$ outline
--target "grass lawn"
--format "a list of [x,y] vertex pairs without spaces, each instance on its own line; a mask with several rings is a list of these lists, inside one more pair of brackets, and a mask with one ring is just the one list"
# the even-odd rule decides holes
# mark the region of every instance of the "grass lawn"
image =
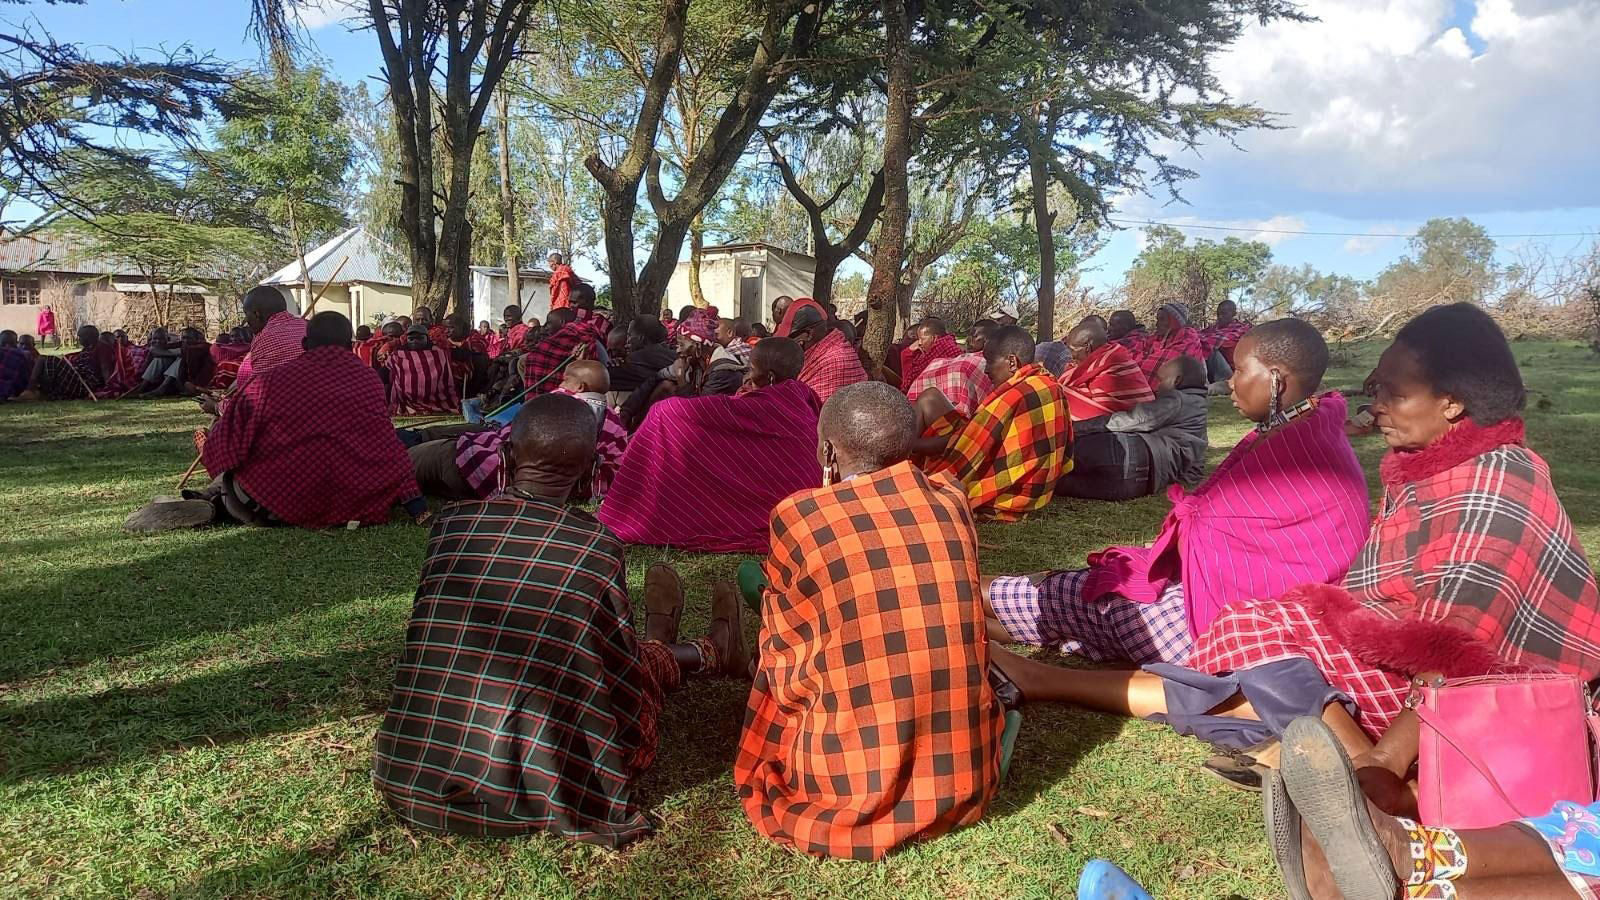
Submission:
[[[1261,832],[1257,797],[1222,788],[1198,771],[1206,749],[1158,727],[1061,708],[1028,708],[1010,778],[981,824],[874,864],[814,860],[772,845],[753,832],[739,806],[729,777],[745,686],[732,682],[694,682],[667,703],[660,757],[639,792],[658,833],[620,854],[552,839],[478,840],[412,835],[381,809],[368,781],[370,750],[406,622],[426,534],[410,525],[325,533],[229,528],[142,537],[120,531],[126,513],[156,493],[169,493],[190,458],[188,432],[203,419],[189,401],[0,405],[0,510],[6,521],[0,617],[0,893],[9,896],[633,896],[1068,897],[1085,860],[1104,855],[1124,865],[1159,897],[1273,897],[1281,893]],[[1536,398],[1529,415],[1531,443],[1551,461],[1563,497],[1592,556],[1600,547],[1600,364],[1577,345],[1525,343],[1515,347]],[[1154,536],[1166,502],[1153,499],[1122,505],[1059,501],[1026,524],[984,526],[986,573],[1080,566],[1088,551]],[[630,581],[637,591],[647,566],[664,559],[680,566],[692,590],[684,631],[694,635],[707,622],[710,581],[731,575],[738,558],[631,549]],[[1224,399],[1213,406],[1213,464],[1245,429]],[[1357,387],[1376,352],[1369,346],[1329,377],[1332,386]],[[1369,438],[1358,449],[1373,471],[1381,446]]]

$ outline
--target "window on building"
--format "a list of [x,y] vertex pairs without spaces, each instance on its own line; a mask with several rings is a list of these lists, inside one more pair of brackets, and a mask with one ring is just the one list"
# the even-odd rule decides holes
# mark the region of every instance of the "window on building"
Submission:
[[0,281],[0,304],[9,305],[37,304],[41,303],[41,294],[40,281],[36,279],[6,278]]

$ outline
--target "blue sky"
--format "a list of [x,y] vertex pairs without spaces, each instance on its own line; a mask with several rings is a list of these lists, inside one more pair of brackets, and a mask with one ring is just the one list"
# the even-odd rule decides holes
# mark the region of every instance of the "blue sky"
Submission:
[[[1304,5],[1317,23],[1252,26],[1237,45],[1216,62],[1219,79],[1234,96],[1278,113],[1284,129],[1246,134],[1235,148],[1222,144],[1178,153],[1178,162],[1201,173],[1183,189],[1185,203],[1131,196],[1120,201],[1118,218],[1243,228],[1240,232],[1190,230],[1192,235],[1218,239],[1230,233],[1269,241],[1278,260],[1367,278],[1405,252],[1404,238],[1342,237],[1258,233],[1253,230],[1342,232],[1363,235],[1407,234],[1431,216],[1468,215],[1496,235],[1580,233],[1591,237],[1501,239],[1503,258],[1538,245],[1565,254],[1600,236],[1600,169],[1593,149],[1600,145],[1600,95],[1591,76],[1592,48],[1600,45],[1600,4],[1592,0],[1323,0]],[[124,50],[185,44],[227,60],[253,62],[259,53],[247,34],[248,4],[245,0],[91,0],[80,6],[34,4],[0,10],[11,23],[34,19],[59,39]],[[341,25],[332,0],[304,12],[316,52],[343,81],[375,78],[380,67],[374,38]],[[1117,283],[1141,244],[1137,227],[1117,232],[1090,264],[1085,280],[1094,285]]]

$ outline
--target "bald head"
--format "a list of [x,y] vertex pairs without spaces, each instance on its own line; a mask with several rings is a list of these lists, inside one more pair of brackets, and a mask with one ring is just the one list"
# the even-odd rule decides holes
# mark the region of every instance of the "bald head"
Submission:
[[607,368],[596,360],[576,360],[567,365],[561,387],[574,393],[595,392],[604,393],[610,391],[610,381]]
[[908,459],[917,434],[915,410],[903,394],[887,384],[869,381],[850,385],[835,392],[824,405],[819,418],[819,434],[822,441],[833,446],[842,474],[849,475],[878,470]]
[[243,300],[242,307],[246,322],[252,330],[259,333],[274,315],[287,311],[287,300],[278,288],[268,285],[260,285],[247,292]]
[[590,471],[596,446],[596,419],[589,405],[578,398],[563,394],[546,394],[527,401],[513,420],[510,436],[511,476],[514,487],[554,499],[564,500],[578,480]]
[[1107,343],[1108,338],[1105,326],[1100,322],[1086,320],[1067,333],[1065,342],[1074,359],[1078,359]]

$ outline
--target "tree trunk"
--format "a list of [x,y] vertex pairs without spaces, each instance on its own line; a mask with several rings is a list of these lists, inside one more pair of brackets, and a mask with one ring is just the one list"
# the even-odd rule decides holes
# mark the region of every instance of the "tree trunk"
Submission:
[[509,112],[510,103],[509,92],[503,89],[497,93],[499,128],[499,165],[501,212],[509,302],[521,305],[520,280],[520,262],[518,250],[515,195],[511,183]]
[[908,164],[910,153],[913,90],[910,51],[910,25],[904,0],[882,0],[887,78],[884,126],[884,200],[867,299],[869,322],[863,344],[874,364],[882,365],[895,338],[898,296],[909,216]]
[[640,273],[635,286],[635,296],[642,309],[648,311],[662,309],[667,288],[677,264],[677,258],[690,229],[688,221],[663,218],[658,221],[657,242]]
[[697,214],[690,229],[690,253],[688,277],[688,286],[691,303],[700,308],[708,306],[702,290],[700,275],[700,268],[703,256],[704,230],[703,210],[701,214]]
[[850,252],[843,252],[838,248],[831,247],[819,250],[815,253],[815,267],[811,297],[824,306],[833,300],[833,284],[838,269]]
[[1042,342],[1055,339],[1056,258],[1053,231],[1056,213],[1049,209],[1048,147],[1046,143],[1053,128],[1036,127],[1029,145],[1029,160],[1033,213],[1037,235],[1040,265],[1040,277],[1037,296],[1037,339]]

